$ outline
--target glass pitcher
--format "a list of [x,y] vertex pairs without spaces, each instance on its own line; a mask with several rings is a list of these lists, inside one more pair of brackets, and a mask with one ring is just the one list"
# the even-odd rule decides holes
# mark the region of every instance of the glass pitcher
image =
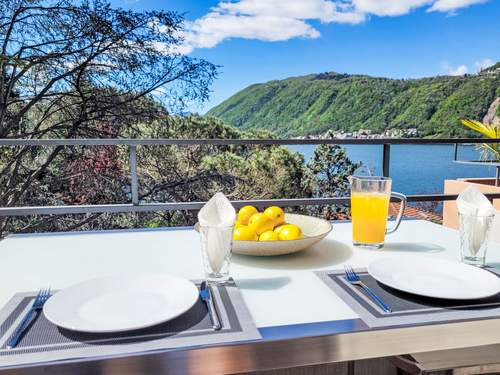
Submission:
[[[407,200],[405,195],[399,193],[391,192],[392,183],[392,179],[388,177],[367,176],[369,177],[351,176],[351,203],[352,231],[353,245],[372,248],[382,248],[384,245],[385,235],[396,231],[401,221],[406,205]],[[394,225],[389,229],[387,229],[388,208],[391,197],[398,198],[401,202],[400,208]]]

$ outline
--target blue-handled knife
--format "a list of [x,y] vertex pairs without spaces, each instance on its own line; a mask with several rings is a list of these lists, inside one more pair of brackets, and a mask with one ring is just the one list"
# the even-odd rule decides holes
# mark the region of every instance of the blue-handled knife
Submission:
[[210,285],[206,281],[202,281],[200,288],[200,296],[202,300],[207,306],[210,318],[212,322],[213,328],[215,330],[220,330],[222,327],[212,296]]

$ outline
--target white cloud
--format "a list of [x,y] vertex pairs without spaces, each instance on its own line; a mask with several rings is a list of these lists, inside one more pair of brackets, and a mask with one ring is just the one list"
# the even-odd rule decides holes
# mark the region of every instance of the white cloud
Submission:
[[380,16],[394,16],[406,14],[412,10],[419,7],[432,3],[432,1],[426,0],[352,0],[352,2],[355,6],[357,10],[365,13],[372,14]]
[[494,61],[492,59],[488,58],[478,61],[476,61],[475,64],[476,71],[478,72],[491,66],[494,65]]
[[469,72],[478,72],[491,66],[494,65],[494,61],[489,58],[484,58],[486,59],[476,61],[473,66],[471,70],[466,64],[462,64],[457,66],[452,66],[447,62],[443,62],[441,65],[442,70],[448,75],[458,76],[463,75]]
[[379,16],[394,16],[406,14],[414,9],[426,6],[428,11],[451,12],[461,8],[467,7],[471,5],[488,2],[490,0],[347,0],[353,4],[357,10],[365,13],[378,15]]
[[219,3],[216,9],[223,11],[227,11],[233,14],[242,14],[254,16],[263,15],[268,15],[305,20],[309,20],[316,19],[326,23],[332,22],[347,23],[358,23],[364,20],[363,15],[354,11],[353,5],[348,2],[342,1],[310,0],[240,0],[236,2],[228,2],[226,1]]
[[320,35],[318,31],[303,21],[299,19],[267,15],[257,15],[253,16],[247,15],[224,14],[212,12],[188,25],[190,31],[184,36],[187,43],[195,48],[204,47],[212,47],[228,38],[256,39],[266,41],[281,41],[290,39],[295,37],[316,38]]
[[252,39],[264,41],[284,41],[294,38],[316,38],[320,37],[320,32],[311,25],[309,21],[317,21],[324,23],[358,24],[364,22],[370,15],[383,16],[396,16],[406,14],[417,8],[426,7],[428,11],[452,12],[457,9],[471,5],[488,1],[489,0],[222,0],[204,16],[186,24],[186,30],[182,33],[185,40],[184,45],[178,49],[182,53],[189,53],[196,48],[211,48],[227,39],[235,38]]
[[353,24],[363,22],[365,18],[364,14],[355,11],[353,7],[346,4],[323,0],[241,0],[236,2],[222,1],[206,15],[192,22],[187,23],[186,31],[183,36],[187,46],[186,50],[191,50],[195,48],[211,48],[225,40],[233,38],[253,39],[265,41],[284,41],[294,38],[316,38],[320,36],[319,31],[309,24],[307,20],[317,20],[324,23],[334,22],[339,23],[349,23]]
[[487,2],[489,0],[438,0],[429,8],[429,12],[430,11],[451,12],[460,8],[468,7],[468,6],[481,3]]
[[451,66],[449,63],[445,62],[441,65],[443,69],[447,75],[456,76],[460,76],[466,74],[468,71],[468,67],[464,64],[460,65],[456,67]]

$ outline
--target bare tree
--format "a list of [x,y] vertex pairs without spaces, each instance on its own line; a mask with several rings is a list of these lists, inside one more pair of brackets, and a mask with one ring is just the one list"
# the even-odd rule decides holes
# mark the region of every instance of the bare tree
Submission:
[[[176,13],[165,11],[149,11],[139,12],[114,8],[106,1],[92,0],[73,2],[66,0],[0,0],[0,115],[0,138],[48,138],[108,137],[109,133],[101,131],[111,126],[114,130],[113,135],[119,136],[121,129],[163,115],[168,111],[180,109],[188,102],[207,100],[210,85],[217,73],[217,67],[206,61],[185,56],[178,52],[182,46],[183,18]],[[50,167],[65,150],[61,147],[48,148],[17,147],[0,150],[0,206],[17,206],[34,193],[29,190],[36,188],[36,183],[50,172]],[[5,220],[0,227],[0,233],[5,225]]]

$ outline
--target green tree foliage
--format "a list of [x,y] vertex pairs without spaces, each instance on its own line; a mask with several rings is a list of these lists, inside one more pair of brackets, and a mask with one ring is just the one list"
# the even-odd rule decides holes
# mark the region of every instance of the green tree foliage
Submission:
[[[141,200],[146,202],[205,201],[218,191],[222,191],[232,200],[253,199],[272,199],[347,195],[349,190],[347,177],[358,167],[347,158],[344,150],[337,146],[321,146],[317,149],[312,163],[306,165],[302,154],[296,153],[283,146],[222,146],[199,145],[195,146],[169,146],[141,147],[138,152]],[[141,135],[163,138],[220,139],[238,139],[273,138],[274,135],[264,131],[254,132],[241,131],[229,126],[214,118],[208,117],[191,116],[189,117],[170,117],[141,127]],[[142,215],[141,224],[148,226],[192,224],[197,220],[193,212],[170,212]],[[344,208],[338,207],[327,210],[319,210],[309,207],[303,211],[334,219],[339,212],[345,212]]]
[[233,175],[238,179],[235,187],[228,195],[238,199],[252,199],[297,198],[309,195],[305,181],[306,171],[304,167],[303,155],[290,151],[286,148],[277,146],[271,146],[253,150],[244,155],[231,152],[221,153],[205,158],[203,162],[203,167],[220,173]]
[[[361,163],[354,163],[347,157],[346,150],[337,145],[318,145],[312,158],[307,165],[309,178],[307,184],[311,189],[311,195],[314,197],[336,197],[345,196],[350,189],[350,183],[349,178],[361,165]],[[340,213],[344,213],[348,207],[332,206],[320,206],[315,209],[318,215],[325,217],[332,218],[336,217]]]
[[[139,199],[144,203],[200,201],[208,200],[215,192],[222,191],[232,200],[323,197],[348,195],[349,187],[347,177],[358,167],[348,159],[345,151],[338,146],[319,145],[310,164],[305,164],[303,155],[282,146],[228,146],[194,145],[190,146],[139,146],[137,150],[138,161]],[[25,204],[37,205],[127,203],[130,197],[126,148],[111,146],[92,148],[69,148],[52,161],[43,177],[33,182],[36,186],[28,189]],[[98,214],[81,217],[53,217],[17,218],[8,222],[5,232],[28,231],[60,231],[70,229],[98,229],[140,227],[151,227],[195,224],[196,212],[173,211],[134,214]],[[120,135],[130,137],[184,139],[239,139],[272,138],[276,136],[266,131],[249,132],[236,129],[215,118],[195,116],[184,117],[166,116],[130,127]],[[347,210],[343,207],[329,207],[325,208],[303,207],[300,211],[333,219]]]
[[500,63],[477,74],[457,77],[447,76],[409,80],[378,78],[368,76],[327,73],[292,78],[253,85],[239,92],[211,110],[209,114],[218,117],[232,125],[245,129],[269,129],[282,136],[299,136],[319,134],[331,130],[355,131],[361,129],[369,129],[379,132],[390,129],[401,129],[416,128],[421,136],[451,137],[456,136],[474,136],[474,133],[459,125],[459,119],[464,117],[482,119],[494,99],[500,96]]

